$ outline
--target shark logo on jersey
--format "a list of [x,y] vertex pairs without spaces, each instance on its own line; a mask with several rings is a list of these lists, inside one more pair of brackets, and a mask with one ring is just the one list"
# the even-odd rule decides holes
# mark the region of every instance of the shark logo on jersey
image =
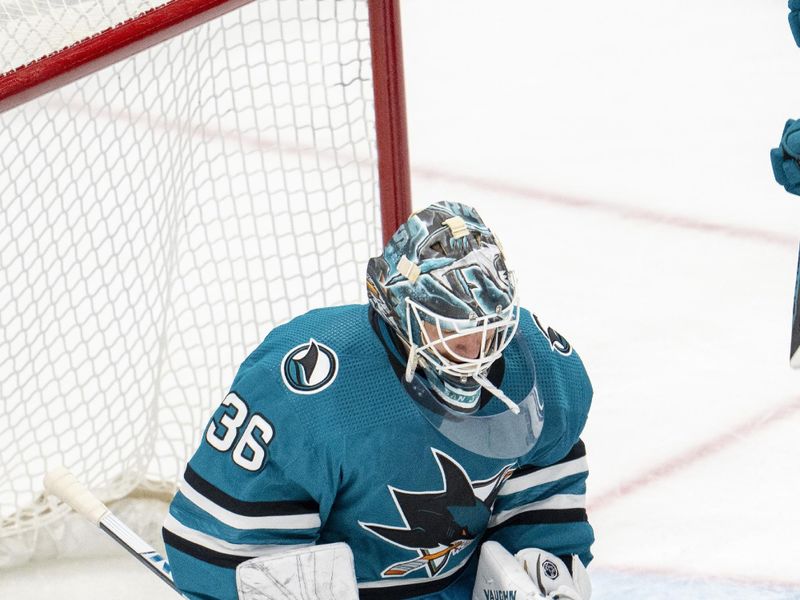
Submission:
[[328,387],[335,380],[338,370],[338,357],[332,349],[316,341],[312,338],[308,342],[295,347],[284,356],[281,363],[281,374],[284,382],[289,389],[300,394],[311,394],[319,392]]
[[513,473],[513,465],[507,465],[487,480],[471,481],[464,468],[444,452],[431,448],[442,476],[444,487],[437,491],[409,491],[387,486],[405,526],[401,527],[359,522],[361,526],[391,544],[414,551],[417,557],[390,565],[382,573],[382,577],[400,577],[424,568],[429,577],[439,573],[447,564],[451,556],[468,547],[485,529],[491,514],[492,507],[502,484]]

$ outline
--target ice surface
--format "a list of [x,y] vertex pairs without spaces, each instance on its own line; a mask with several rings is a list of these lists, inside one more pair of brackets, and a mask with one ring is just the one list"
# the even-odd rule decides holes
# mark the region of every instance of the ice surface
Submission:
[[800,375],[788,368],[789,326],[800,220],[800,203],[774,183],[767,154],[778,143],[785,119],[800,114],[800,55],[787,26],[785,1],[703,1],[658,5],[628,0],[596,2],[404,3],[410,127],[416,205],[443,198],[472,202],[501,237],[521,282],[523,302],[567,337],[583,357],[595,384],[595,400],[585,436],[590,460],[589,513],[596,530],[595,598],[800,598],[800,521],[795,508],[800,489],[795,438],[800,422]]

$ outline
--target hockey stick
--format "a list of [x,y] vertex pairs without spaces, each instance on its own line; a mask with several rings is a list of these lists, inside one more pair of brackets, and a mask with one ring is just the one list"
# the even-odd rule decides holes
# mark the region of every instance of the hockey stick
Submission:
[[60,467],[44,475],[44,485],[47,492],[59,498],[79,514],[97,526],[135,557],[177,593],[181,594],[172,578],[169,564],[160,554],[116,517],[111,511],[66,468]]
[[796,278],[796,285],[794,295],[793,313],[790,346],[790,364],[792,368],[800,368],[800,277],[800,253],[799,251]]

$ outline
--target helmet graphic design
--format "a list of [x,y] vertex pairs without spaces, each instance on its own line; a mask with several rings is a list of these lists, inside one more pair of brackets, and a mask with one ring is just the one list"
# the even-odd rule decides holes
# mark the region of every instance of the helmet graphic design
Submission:
[[519,314],[513,275],[507,268],[499,242],[471,207],[451,202],[438,202],[415,214],[394,234],[381,256],[370,259],[367,270],[367,285],[370,303],[408,347],[407,380],[411,378],[418,363],[424,370],[431,384],[449,405],[462,410],[472,410],[478,403],[481,388],[487,389],[514,410],[516,406],[486,378],[489,368],[510,342],[516,330]]

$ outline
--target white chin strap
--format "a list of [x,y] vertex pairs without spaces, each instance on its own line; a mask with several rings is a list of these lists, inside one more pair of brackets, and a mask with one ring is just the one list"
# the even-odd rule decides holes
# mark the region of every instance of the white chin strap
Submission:
[[503,402],[510,411],[515,414],[519,414],[521,409],[501,390],[490,382],[487,378],[479,374],[473,376],[473,379],[483,388],[487,390],[502,402]]

